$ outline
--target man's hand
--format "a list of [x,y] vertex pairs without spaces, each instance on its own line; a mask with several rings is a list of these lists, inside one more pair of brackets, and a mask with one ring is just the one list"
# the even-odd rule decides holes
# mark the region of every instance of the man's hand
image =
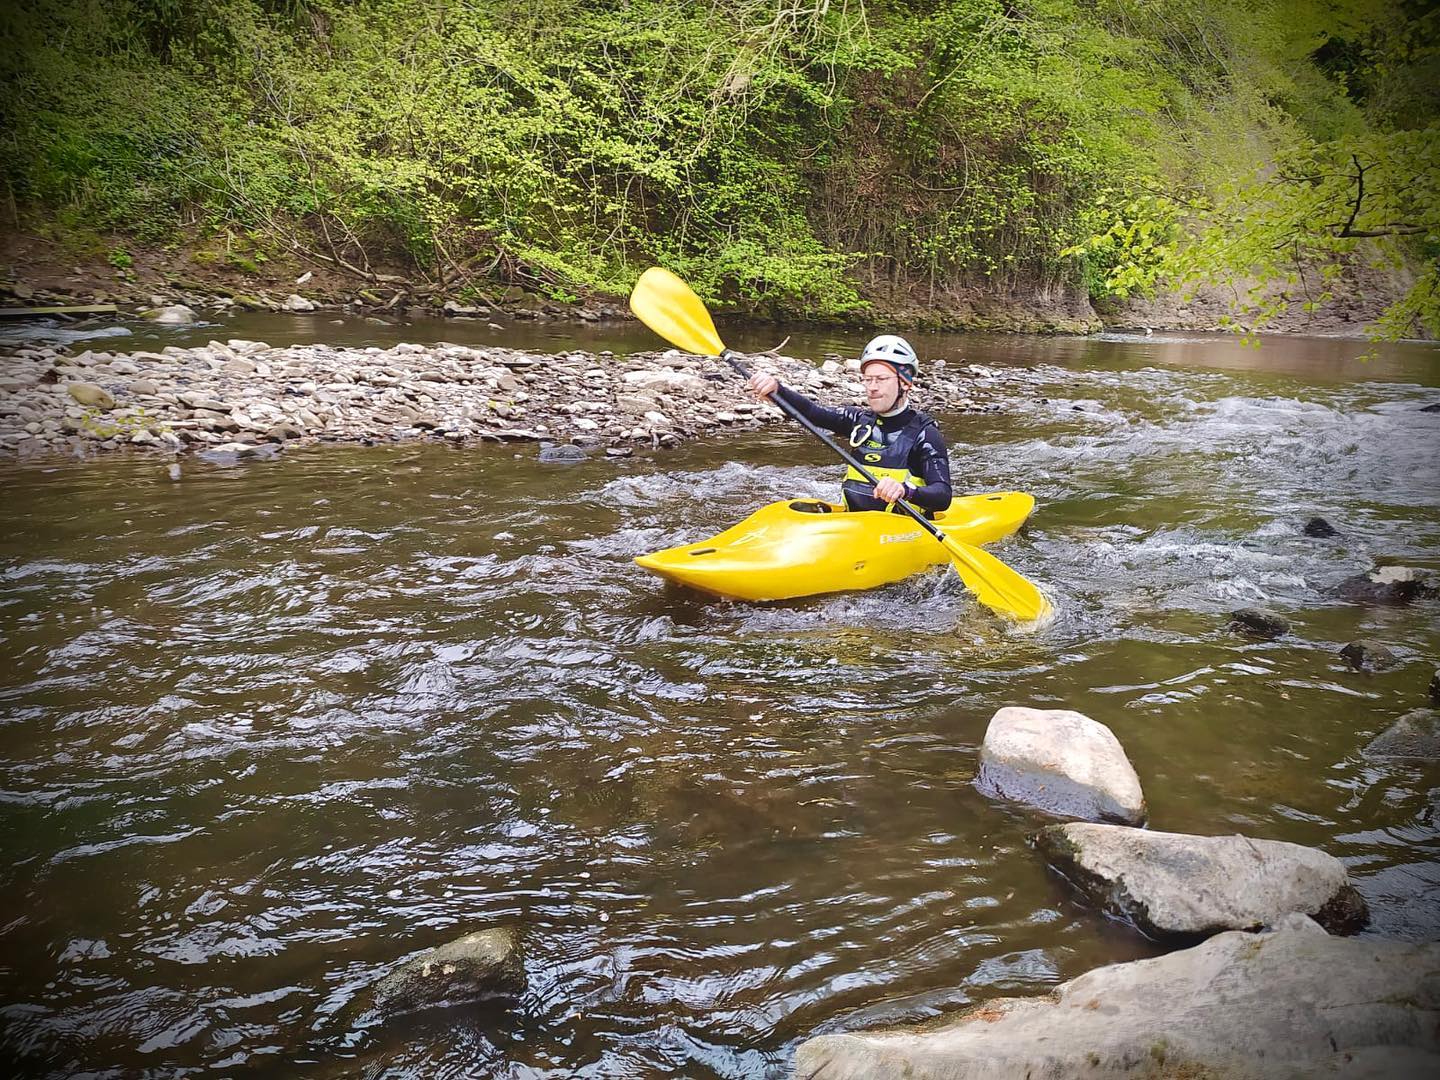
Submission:
[[757,397],[763,400],[769,400],[781,384],[774,376],[764,373],[754,373],[747,384],[747,389]]
[[904,498],[906,493],[905,485],[891,477],[884,477],[879,480],[874,489],[874,496],[892,505],[897,501]]

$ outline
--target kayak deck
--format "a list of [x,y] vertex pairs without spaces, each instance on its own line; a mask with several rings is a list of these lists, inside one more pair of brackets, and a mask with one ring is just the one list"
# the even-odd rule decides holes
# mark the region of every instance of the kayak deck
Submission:
[[[787,500],[764,506],[745,520],[709,539],[637,557],[635,563],[672,581],[719,597],[749,601],[780,600],[825,593],[868,589],[895,582],[950,560],[945,548],[906,515],[894,512],[845,510],[841,505],[813,500]],[[1012,534],[1034,510],[1034,497],[1020,491],[959,496],[932,521],[949,536],[972,545],[986,544]]]

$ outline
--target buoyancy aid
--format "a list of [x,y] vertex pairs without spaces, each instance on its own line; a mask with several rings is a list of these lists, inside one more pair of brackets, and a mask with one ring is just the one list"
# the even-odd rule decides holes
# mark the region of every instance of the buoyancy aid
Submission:
[[[911,471],[912,457],[927,428],[936,423],[931,416],[918,410],[910,410],[913,414],[901,427],[887,430],[883,418],[869,412],[852,430],[850,440],[855,455],[876,479],[888,477],[915,487],[922,487],[928,481]],[[842,485],[847,505],[852,509],[887,509],[886,503],[874,497],[873,486],[851,465],[847,469]]]

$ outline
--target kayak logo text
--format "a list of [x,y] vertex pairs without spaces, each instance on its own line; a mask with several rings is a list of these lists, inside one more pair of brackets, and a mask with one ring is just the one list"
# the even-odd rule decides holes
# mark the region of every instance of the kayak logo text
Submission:
[[900,534],[883,535],[879,537],[879,543],[884,544],[906,542],[920,538],[923,534],[918,531],[908,533]]

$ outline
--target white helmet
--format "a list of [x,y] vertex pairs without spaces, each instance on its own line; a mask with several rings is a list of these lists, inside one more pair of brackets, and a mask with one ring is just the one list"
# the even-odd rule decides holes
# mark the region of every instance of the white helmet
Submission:
[[904,381],[913,383],[918,376],[918,358],[914,350],[905,339],[896,335],[881,335],[873,339],[865,346],[860,359],[861,371],[869,362],[880,361],[889,364]]

